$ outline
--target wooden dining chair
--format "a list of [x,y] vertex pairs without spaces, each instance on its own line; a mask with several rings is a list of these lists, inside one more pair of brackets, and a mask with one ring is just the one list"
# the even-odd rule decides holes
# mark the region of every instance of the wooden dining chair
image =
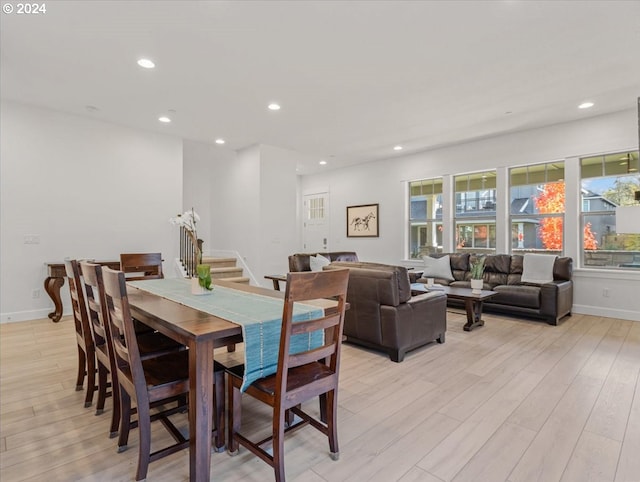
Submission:
[[76,382],[76,391],[82,391],[85,377],[87,378],[87,388],[84,405],[86,407],[91,406],[93,399],[93,395],[96,389],[95,379],[96,367],[96,361],[95,348],[85,302],[84,290],[82,284],[79,266],[77,260],[67,259],[64,261],[69,286],[73,316],[75,328],[78,354],[78,368]]
[[[186,447],[190,443],[171,422],[168,416],[186,408],[186,396],[189,391],[189,352],[177,352],[144,360],[139,350],[137,339],[139,335],[135,331],[129,305],[124,272],[104,268],[104,285],[108,310],[109,330],[115,355],[122,410],[122,420],[118,444],[120,451],[126,449],[131,425],[131,404],[132,398],[137,408],[139,436],[139,453],[136,480],[142,480],[146,478],[149,463]],[[224,414],[225,410],[224,377],[224,367],[214,361],[214,427],[215,447],[221,450],[224,446]],[[152,453],[150,452],[151,436],[150,423],[159,418],[177,443]],[[151,407],[160,405],[164,407],[174,401],[178,402],[176,406],[151,415]]]
[[162,257],[161,253],[126,253],[120,255],[120,259],[121,271],[124,271],[127,281],[154,279],[163,279],[162,262]]
[[[288,273],[283,312],[277,370],[275,374],[260,379],[247,386],[245,393],[272,407],[272,435],[259,442],[253,442],[239,432],[241,425],[241,388],[243,381],[243,365],[227,369],[228,377],[228,401],[229,405],[228,452],[234,456],[241,444],[274,468],[276,482],[285,482],[284,453],[284,434],[308,423],[328,437],[330,457],[336,461],[339,455],[337,428],[337,395],[345,305],[349,271],[345,269],[319,272]],[[321,298],[331,298],[337,300],[337,308],[318,319],[292,322],[294,303]],[[289,353],[291,336],[306,334],[318,330],[325,330],[324,344],[317,348],[293,354]],[[321,397],[321,420],[316,419],[302,410],[301,403],[316,397]],[[271,444],[271,452],[264,448]],[[299,417],[296,422],[291,413]]]
[[[113,395],[113,408],[109,437],[115,437],[118,433],[118,427],[120,423],[120,405],[115,356],[113,352],[107,319],[107,311],[102,272],[104,268],[98,264],[82,261],[80,264],[83,275],[89,319],[94,339],[98,377],[98,398],[96,406],[96,415],[103,413],[106,399],[109,395]],[[151,358],[177,351],[184,351],[186,347],[157,332],[150,331],[139,335],[138,340],[140,353],[143,358]],[[109,375],[111,375],[111,380],[109,383]],[[107,390],[111,385],[111,391]]]

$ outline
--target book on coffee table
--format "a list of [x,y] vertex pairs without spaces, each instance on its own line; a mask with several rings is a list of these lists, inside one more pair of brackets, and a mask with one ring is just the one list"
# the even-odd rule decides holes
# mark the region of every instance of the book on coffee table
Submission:
[[444,286],[439,284],[435,284],[429,287],[427,287],[427,285],[423,283],[412,283],[410,286],[411,290],[415,292],[424,292],[424,293],[435,290],[444,290]]

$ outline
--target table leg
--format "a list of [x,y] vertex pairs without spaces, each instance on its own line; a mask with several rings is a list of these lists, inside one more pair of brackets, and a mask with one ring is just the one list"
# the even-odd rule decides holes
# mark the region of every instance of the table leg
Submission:
[[48,316],[53,322],[57,322],[61,319],[63,312],[63,307],[61,299],[60,290],[64,283],[64,277],[47,277],[44,282],[44,289],[54,303],[54,311],[48,314]]
[[189,398],[190,460],[190,482],[208,482],[210,478],[211,446],[213,398],[213,355],[214,345],[212,340],[195,341],[189,348],[189,372],[190,394]]
[[465,300],[465,305],[467,317],[467,323],[463,326],[464,331],[470,331],[476,327],[484,326],[484,321],[481,319],[483,302],[478,300],[470,299]]
[[280,285],[279,280],[275,279],[272,280],[273,284],[274,290],[279,291],[280,291]]

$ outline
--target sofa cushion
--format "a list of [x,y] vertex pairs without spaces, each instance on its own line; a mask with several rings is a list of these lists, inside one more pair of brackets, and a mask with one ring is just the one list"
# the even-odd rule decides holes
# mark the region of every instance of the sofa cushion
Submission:
[[493,288],[498,294],[491,298],[490,303],[502,304],[501,303],[529,308],[540,309],[541,290],[539,287],[522,285],[500,285]]
[[[507,284],[510,271],[511,261],[511,255],[487,255],[485,258],[485,263],[483,279],[491,288],[498,285]],[[470,259],[470,264],[479,256],[472,255]]]
[[435,278],[440,280],[455,281],[451,271],[450,256],[445,254],[444,256],[437,258],[426,256],[423,257],[424,263],[424,267],[423,278]]
[[311,271],[322,271],[324,267],[330,264],[332,262],[327,258],[319,254],[309,258],[310,266]]
[[[452,275],[456,281],[463,281],[467,279],[467,273],[470,269],[469,264],[470,253],[435,253],[430,257],[435,258],[440,258],[444,256],[449,256]],[[440,280],[440,284],[448,284],[449,279],[445,283],[444,280]]]

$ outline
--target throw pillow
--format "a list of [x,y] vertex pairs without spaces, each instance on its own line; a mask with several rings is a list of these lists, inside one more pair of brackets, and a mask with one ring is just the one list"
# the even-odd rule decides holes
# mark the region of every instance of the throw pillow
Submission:
[[323,256],[318,254],[318,255],[314,256],[310,256],[310,265],[311,271],[322,271],[324,266],[328,266],[331,262],[330,260]]
[[553,281],[553,269],[556,258],[555,255],[525,253],[523,261],[523,272],[521,278],[522,283],[543,284]]
[[433,258],[429,256],[424,256],[423,258],[425,266],[424,269],[423,278],[436,278],[451,281],[455,281],[451,271],[450,262],[450,255],[446,255],[439,258]]

